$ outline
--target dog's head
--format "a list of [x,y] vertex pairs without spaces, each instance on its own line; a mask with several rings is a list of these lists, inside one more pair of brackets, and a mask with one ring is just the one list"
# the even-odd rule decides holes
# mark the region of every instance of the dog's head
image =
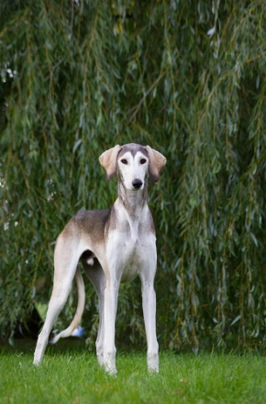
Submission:
[[105,170],[108,181],[118,172],[122,178],[125,186],[128,190],[144,189],[145,179],[148,174],[154,182],[158,182],[162,170],[166,163],[166,159],[162,154],[148,146],[143,146],[131,143],[133,144],[127,144],[123,146],[116,145],[116,146],[104,152],[99,158],[100,163]]

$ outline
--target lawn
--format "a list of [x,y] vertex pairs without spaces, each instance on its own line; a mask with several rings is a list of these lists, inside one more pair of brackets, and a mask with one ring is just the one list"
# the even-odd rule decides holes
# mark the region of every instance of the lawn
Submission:
[[266,357],[258,354],[247,353],[243,355],[210,353],[191,354],[160,352],[160,374],[148,374],[146,370],[146,360],[144,352],[118,352],[117,359],[118,377],[111,377],[104,373],[97,363],[95,354],[87,352],[84,341],[70,341],[60,341],[56,346],[48,348],[42,364],[39,368],[32,366],[34,343],[27,341],[16,343],[16,347],[12,348],[4,344],[0,344],[0,403],[22,403],[30,404],[47,403],[51,404],[108,403],[215,403],[250,403],[254,404],[266,402]]

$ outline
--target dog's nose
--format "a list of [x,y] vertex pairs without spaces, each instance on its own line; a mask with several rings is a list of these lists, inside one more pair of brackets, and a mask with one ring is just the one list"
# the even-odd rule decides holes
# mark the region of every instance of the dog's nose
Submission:
[[132,182],[133,187],[136,189],[142,188],[141,187],[142,185],[142,181],[139,179],[134,179]]

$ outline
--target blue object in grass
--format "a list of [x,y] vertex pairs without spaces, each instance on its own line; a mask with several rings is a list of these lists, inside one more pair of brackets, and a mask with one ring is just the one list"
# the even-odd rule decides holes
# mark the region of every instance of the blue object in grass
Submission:
[[74,337],[79,337],[83,336],[84,332],[84,329],[80,326],[79,326],[73,331],[74,332],[70,335]]

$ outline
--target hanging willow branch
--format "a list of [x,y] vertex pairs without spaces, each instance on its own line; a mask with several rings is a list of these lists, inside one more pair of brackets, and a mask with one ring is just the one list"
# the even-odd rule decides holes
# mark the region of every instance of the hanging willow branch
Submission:
[[[53,249],[56,238],[65,224],[78,209],[105,208],[111,206],[116,194],[115,181],[107,183],[98,163],[98,157],[104,150],[118,143],[137,142],[150,145],[166,155],[168,164],[159,184],[150,188],[150,204],[156,221],[158,250],[158,270],[156,279],[158,332],[161,345],[168,348],[192,347],[196,351],[204,346],[255,347],[265,344],[265,306],[266,268],[265,259],[266,137],[265,122],[266,110],[265,1],[227,1],[210,3],[201,1],[84,1],[51,0],[14,2],[5,0],[1,2],[0,47],[0,274],[0,327],[2,336],[11,337],[18,325],[26,323],[34,307],[47,302],[51,291],[53,271]],[[117,321],[117,339],[144,343],[139,283],[122,286]],[[87,309],[83,323],[90,337],[96,338],[97,312],[94,291],[87,284]],[[60,318],[61,322],[68,322],[73,314],[76,299],[73,295]]]

